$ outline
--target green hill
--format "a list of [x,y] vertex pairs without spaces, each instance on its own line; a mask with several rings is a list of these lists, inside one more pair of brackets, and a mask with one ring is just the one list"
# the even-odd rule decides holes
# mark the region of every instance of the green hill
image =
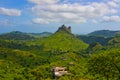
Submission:
[[100,36],[95,36],[83,35],[78,35],[77,38],[78,38],[89,44],[96,43],[98,42],[99,43],[103,45],[106,45],[107,43],[111,38],[111,37],[108,38]]
[[27,33],[25,33],[18,31],[13,31],[9,33],[5,33],[0,35],[0,39],[4,39],[13,40],[32,40],[36,38],[31,36]]
[[[74,35],[72,34],[71,27],[67,27],[63,24],[55,33],[50,35],[51,36],[44,37],[40,37],[39,35],[36,37],[37,34],[33,34],[18,32],[13,32],[1,35],[5,35],[0,37],[0,80],[119,80],[120,76],[120,49],[119,51],[120,43],[120,36],[118,33],[116,36],[108,38],[98,36],[80,36],[79,39]],[[55,78],[55,72],[54,74],[52,70],[54,66],[59,67],[66,67],[66,71],[69,73],[62,76],[58,77],[60,78]],[[84,41],[80,40],[83,39]],[[90,45],[86,44],[89,43]],[[107,44],[105,45],[102,44]]]
[[118,35],[119,35],[120,31],[116,31],[104,30],[98,30],[100,31],[95,31],[90,33],[86,35],[77,35],[78,38],[83,40],[85,42],[89,44],[96,43],[97,42],[103,45],[107,45],[107,42],[113,38],[111,37],[114,37]]
[[[67,26],[63,26],[59,28],[55,33],[48,37],[38,38],[34,40],[12,40],[6,39],[0,40],[0,80],[29,80],[27,79],[36,80],[52,80],[54,79],[53,74],[50,69],[54,66],[66,66],[70,73],[68,77],[72,77],[73,76],[77,78],[77,76],[81,76],[82,79],[82,77],[86,71],[86,68],[84,67],[86,62],[86,59],[83,58],[80,53],[81,50],[85,50],[88,46],[89,45],[85,43],[77,38],[71,33],[71,29],[66,27]],[[64,76],[59,80],[63,80]],[[73,64],[75,66],[72,66]],[[75,70],[76,68],[76,72]],[[66,78],[65,80],[67,80]],[[71,64],[72,62],[72,65]]]
[[18,31],[12,31],[12,32],[1,34],[0,37],[2,39],[15,40],[33,40],[37,38],[43,37],[47,37],[53,34],[49,32],[35,33],[26,33]]
[[98,30],[100,31],[95,31],[88,34],[90,36],[99,36],[108,37],[112,37],[116,35],[116,34],[120,32],[120,31],[116,31],[104,30]]
[[31,43],[31,42],[27,44],[29,44],[34,45],[37,44],[38,46],[38,44],[43,46],[43,50],[46,51],[53,51],[57,52],[55,51],[61,52],[74,51],[78,51],[83,50],[87,48],[88,44],[84,43],[83,41],[79,39],[74,35],[72,34],[70,28],[65,27],[67,26],[62,25],[62,27],[61,27],[52,35],[46,38],[43,38],[36,41],[32,42],[32,44]]

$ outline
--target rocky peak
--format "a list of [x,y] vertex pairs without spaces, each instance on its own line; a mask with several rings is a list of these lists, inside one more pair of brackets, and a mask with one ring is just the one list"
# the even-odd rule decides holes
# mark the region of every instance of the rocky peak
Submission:
[[70,26],[68,27],[63,24],[61,27],[60,26],[56,32],[60,32],[63,31],[69,33],[71,33],[71,27]]

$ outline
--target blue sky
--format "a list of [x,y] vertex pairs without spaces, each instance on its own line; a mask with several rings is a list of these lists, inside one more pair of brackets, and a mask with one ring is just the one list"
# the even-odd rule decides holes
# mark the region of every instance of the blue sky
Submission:
[[120,30],[120,0],[0,0],[0,33],[8,32],[12,31],[16,31],[40,33],[45,31],[50,32],[54,32],[63,24],[65,24],[67,26],[71,26],[72,28],[72,32],[76,34],[84,34],[97,30],[101,30],[105,29],[112,30]]

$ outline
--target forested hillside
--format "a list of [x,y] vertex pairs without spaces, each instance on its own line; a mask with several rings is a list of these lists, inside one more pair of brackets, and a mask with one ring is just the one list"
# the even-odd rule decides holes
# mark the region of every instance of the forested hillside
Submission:
[[[42,35],[42,37],[32,33],[33,34],[24,33],[16,31],[9,33],[1,34],[0,37],[0,80],[119,80],[120,78],[120,48],[119,50],[120,44],[120,38],[119,34],[115,35],[110,36],[106,38],[107,37],[95,36],[77,36],[77,37],[72,33],[71,28],[72,27],[67,27],[63,25],[53,34],[48,35],[44,37]],[[66,74],[58,76],[51,70],[55,67],[66,68]]]

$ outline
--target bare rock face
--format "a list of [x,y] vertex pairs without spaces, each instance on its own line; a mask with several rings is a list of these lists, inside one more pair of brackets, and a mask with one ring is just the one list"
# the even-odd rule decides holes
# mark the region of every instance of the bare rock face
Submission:
[[57,33],[58,32],[62,32],[63,31],[69,33],[71,33],[71,27],[70,26],[68,27],[63,24],[60,28],[59,26],[59,29],[55,32]]

